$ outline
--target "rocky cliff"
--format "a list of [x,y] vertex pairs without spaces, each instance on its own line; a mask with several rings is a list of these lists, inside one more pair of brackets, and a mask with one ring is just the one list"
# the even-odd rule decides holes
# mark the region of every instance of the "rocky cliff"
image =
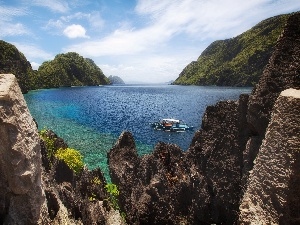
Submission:
[[96,170],[90,171],[86,169],[77,174],[63,161],[51,156],[50,152],[54,149],[67,148],[67,144],[53,132],[48,131],[44,134],[48,142],[53,144],[48,146],[44,139],[41,139],[38,133],[36,124],[30,114],[18,84],[16,77],[11,74],[0,74],[0,224],[18,225],[29,224],[43,224],[41,225],[56,224],[125,224],[119,212],[111,202],[110,195],[107,190],[105,178],[100,170]]
[[241,202],[239,219],[240,223],[247,224],[299,224],[300,220],[299,205],[300,201],[300,163],[299,165],[300,156],[300,90],[291,89],[287,89],[280,94],[273,108],[271,119],[265,134],[265,138],[259,150],[259,152],[254,162],[254,167],[250,174],[246,191]]
[[42,206],[45,201],[45,196],[43,192],[41,181],[41,156],[39,140],[36,126],[29,112],[16,79],[12,74],[1,74],[0,77],[0,163],[0,224],[36,224],[39,219]]
[[[126,131],[121,135],[117,143],[108,154],[109,165],[112,181],[118,185],[120,190],[120,207],[127,214],[126,221],[130,224],[230,224],[238,223],[243,224],[298,224],[300,218],[298,210],[300,202],[299,193],[299,141],[300,137],[299,128],[299,91],[293,89],[300,89],[300,41],[299,37],[300,21],[300,12],[290,16],[266,68],[263,73],[258,84],[250,96],[241,94],[239,101],[224,101],[208,107],[202,119],[202,128],[196,132],[188,151],[182,152],[177,145],[158,143],[152,154],[139,157],[131,134]],[[294,90],[283,91],[290,88]]]

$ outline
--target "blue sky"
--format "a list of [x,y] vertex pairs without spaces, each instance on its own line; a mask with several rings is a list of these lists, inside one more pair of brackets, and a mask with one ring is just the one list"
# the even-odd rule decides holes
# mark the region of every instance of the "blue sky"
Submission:
[[300,0],[294,0],[155,0],[37,0],[0,0],[0,39],[13,44],[23,53],[35,69],[45,61],[53,59],[58,54],[72,51],[78,53],[84,57],[93,59],[96,64],[101,68],[106,76],[113,75],[119,76],[127,83],[159,83],[177,79],[178,75],[187,64],[197,59],[203,50],[213,41],[234,37],[250,28],[262,20],[276,15],[293,12],[300,11]]

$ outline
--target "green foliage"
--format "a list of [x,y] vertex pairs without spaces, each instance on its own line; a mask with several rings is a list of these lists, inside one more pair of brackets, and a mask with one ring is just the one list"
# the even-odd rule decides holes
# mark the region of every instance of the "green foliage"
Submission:
[[106,184],[105,187],[106,190],[109,195],[108,201],[112,204],[111,205],[114,209],[119,211],[121,216],[124,221],[126,221],[126,213],[121,211],[120,212],[119,200],[118,202],[118,197],[120,193],[118,189],[118,186],[112,183],[108,183],[110,184]]
[[74,149],[70,148],[65,148],[67,149],[59,148],[55,154],[55,158],[56,157],[61,160],[62,160],[77,174],[81,172],[84,166],[83,160],[83,156],[80,153],[80,152]]
[[118,202],[119,191],[117,185],[116,185],[112,183],[107,183],[109,184],[105,185],[105,188],[109,195],[109,200],[111,204],[114,209],[120,211],[120,214],[123,220],[125,221],[126,219],[126,214],[125,212],[121,212],[120,209]]
[[94,177],[92,181],[92,183],[96,185],[100,185],[101,184],[101,180],[97,177]]
[[15,75],[19,83],[19,86],[24,94],[30,90],[44,88],[52,88],[66,86],[100,85],[110,83],[108,78],[103,73],[101,69],[90,59],[86,59],[74,52],[70,52],[65,54],[58,54],[52,61],[46,61],[39,67],[38,71],[34,71],[24,55],[13,45],[0,40],[0,73],[11,73]]
[[207,85],[230,86],[253,86],[258,80],[271,55],[277,40],[283,29],[289,15],[280,15],[263,21],[244,33],[234,38],[214,42],[205,49],[197,60],[189,64],[179,75],[174,84],[192,85]]
[[50,138],[47,134],[47,130],[45,129],[44,129],[39,132],[40,136],[40,137],[44,142],[46,146],[48,158],[50,158],[55,155],[57,149],[55,148],[54,143],[55,139]]
[[[47,152],[48,159],[50,160],[50,164],[54,163],[53,162],[53,157],[55,157],[59,159],[64,161],[68,166],[70,168],[77,174],[81,172],[82,171],[84,166],[83,157],[78,150],[77,150],[70,148],[59,148],[55,146],[55,142],[56,138],[50,135],[49,134],[49,130],[45,129],[39,131],[40,138],[44,141]],[[96,177],[92,180],[94,184],[99,184],[101,183],[100,178]]]
[[17,79],[22,92],[25,93],[29,91],[32,88],[33,84],[32,78],[34,73],[32,69],[31,65],[27,60],[25,56],[20,52],[18,50],[15,46],[4,41],[0,40],[0,73],[5,74],[6,74],[10,73],[15,75]]
[[119,192],[119,191],[116,185],[112,183],[110,183],[105,185],[105,189],[106,189],[109,195],[109,201],[111,202],[112,206],[115,210],[119,210],[118,200]]
[[35,77],[35,83],[37,88],[49,88],[67,86],[72,86],[95,85],[108,84],[109,82],[108,78],[106,78],[101,69],[90,59],[86,59],[81,56],[77,53],[73,52],[71,52],[64,54],[58,54],[53,60],[44,62],[40,67]]

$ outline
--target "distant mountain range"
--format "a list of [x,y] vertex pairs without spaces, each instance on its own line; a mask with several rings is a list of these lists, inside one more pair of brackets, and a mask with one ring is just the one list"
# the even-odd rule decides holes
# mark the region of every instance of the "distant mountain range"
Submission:
[[290,14],[272,17],[261,22],[249,30],[236,37],[230,39],[215,41],[206,48],[199,57],[197,61],[193,61],[185,67],[173,84],[190,85],[206,85],[229,86],[252,86],[257,83],[274,49],[277,40],[282,31],[285,24]]

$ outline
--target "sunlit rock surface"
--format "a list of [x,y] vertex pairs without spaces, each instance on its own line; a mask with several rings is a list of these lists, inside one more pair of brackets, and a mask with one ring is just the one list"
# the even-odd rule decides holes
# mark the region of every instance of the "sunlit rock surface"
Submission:
[[0,222],[7,224],[36,224],[40,215],[40,211],[45,199],[43,193],[41,183],[41,157],[39,139],[36,126],[30,114],[18,84],[14,75],[10,74],[1,74],[0,77]]
[[276,102],[272,112],[271,120],[266,131],[265,137],[254,163],[254,167],[249,177],[248,186],[240,206],[240,222],[247,224],[296,224],[300,222],[299,206],[300,194],[300,110],[300,90],[289,89],[282,92]]

